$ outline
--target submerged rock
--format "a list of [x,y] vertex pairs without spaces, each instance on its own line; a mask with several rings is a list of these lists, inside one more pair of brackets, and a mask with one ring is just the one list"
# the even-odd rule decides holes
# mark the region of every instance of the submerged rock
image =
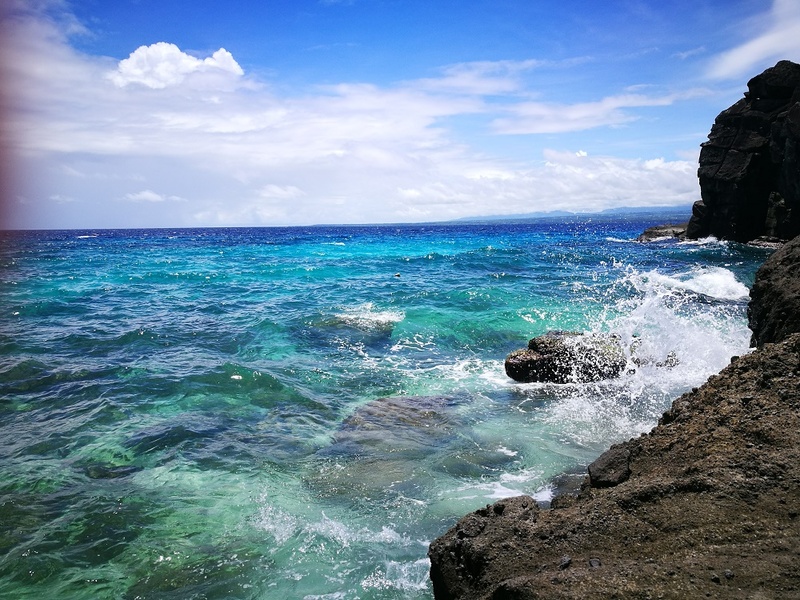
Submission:
[[344,420],[334,437],[334,444],[325,452],[375,456],[402,455],[411,458],[423,457],[426,453],[426,449],[441,443],[455,434],[463,424],[458,415],[452,410],[456,403],[452,397],[440,396],[399,396],[378,399],[362,406]]
[[85,467],[85,472],[88,477],[94,479],[112,479],[124,477],[134,474],[142,470],[143,467],[131,465],[116,465],[92,464]]
[[457,402],[454,398],[443,396],[398,396],[377,399],[360,407],[342,422],[330,445],[317,452],[316,457],[320,462],[319,467],[304,480],[319,496],[374,500],[386,496],[398,495],[414,498],[434,478],[441,461],[438,450],[450,444],[455,437],[463,435],[467,425],[455,409]]
[[516,381],[527,383],[531,382],[572,383],[590,382],[613,378],[621,375],[626,366],[627,360],[619,336],[611,334],[588,334],[554,331],[530,340],[527,348],[511,352],[505,360],[505,370],[507,375]]

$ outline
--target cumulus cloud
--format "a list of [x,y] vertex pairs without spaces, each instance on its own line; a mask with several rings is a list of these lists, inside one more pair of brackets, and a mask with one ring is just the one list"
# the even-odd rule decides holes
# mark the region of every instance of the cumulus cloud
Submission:
[[756,66],[768,61],[776,61],[780,59],[800,60],[800,4],[795,0],[774,0],[772,7],[767,16],[765,24],[760,28],[760,32],[746,42],[723,53],[712,60],[708,72],[711,77],[719,79],[727,79],[736,78],[752,72]]
[[159,42],[148,46],[141,46],[130,54],[128,58],[120,61],[116,71],[109,74],[109,78],[118,86],[122,87],[134,83],[155,89],[161,89],[182,83],[187,77],[194,73],[221,74],[236,77],[242,76],[244,72],[228,50],[221,48],[208,57],[201,60],[182,51],[173,43]]

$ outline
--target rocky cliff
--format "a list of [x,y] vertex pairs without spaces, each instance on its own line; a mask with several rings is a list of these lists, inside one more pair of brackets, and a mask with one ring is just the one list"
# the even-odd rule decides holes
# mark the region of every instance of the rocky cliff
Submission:
[[718,116],[700,153],[698,174],[702,199],[696,203],[686,233],[690,239],[712,235],[719,238],[745,242],[764,237],[788,240],[800,234],[800,65],[787,61],[781,61],[749,81],[744,97]]
[[750,293],[751,299],[748,308],[749,326],[752,331],[751,346],[761,346],[766,343],[780,342],[792,333],[800,332],[800,254],[800,238],[796,238],[793,242],[783,245],[760,267]]
[[751,322],[759,349],[738,359],[699,388],[677,399],[650,433],[611,448],[591,465],[579,495],[556,498],[550,510],[541,509],[527,496],[503,500],[468,515],[430,546],[431,574],[436,600],[580,598],[800,598],[800,328],[796,319],[800,312],[800,237],[769,258],[758,273],[751,304]]

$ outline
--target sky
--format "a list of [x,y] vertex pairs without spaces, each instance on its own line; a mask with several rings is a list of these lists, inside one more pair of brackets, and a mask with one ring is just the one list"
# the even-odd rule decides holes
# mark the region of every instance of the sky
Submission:
[[2,227],[27,229],[305,225],[316,224],[430,222],[470,217],[556,211],[590,212],[619,207],[686,206],[699,198],[696,160],[716,115],[742,97],[749,79],[784,58],[800,62],[800,3],[796,0],[371,0],[73,0],[0,0],[0,191],[3,201]]

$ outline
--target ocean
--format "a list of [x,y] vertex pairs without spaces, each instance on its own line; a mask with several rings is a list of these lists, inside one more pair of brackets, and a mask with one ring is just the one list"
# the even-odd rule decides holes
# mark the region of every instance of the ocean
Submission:
[[[643,228],[686,216],[642,213],[504,222],[369,226],[4,232],[0,244],[0,597],[19,599],[431,599],[426,546],[463,515],[503,497],[526,493],[546,504],[559,474],[580,472],[609,445],[649,431],[672,401],[748,350],[747,293],[766,251],[716,240],[635,242]],[[503,357],[548,330],[615,332],[644,359],[618,379],[590,384],[518,384],[504,375]],[[680,363],[672,368],[655,366],[672,352]]]

